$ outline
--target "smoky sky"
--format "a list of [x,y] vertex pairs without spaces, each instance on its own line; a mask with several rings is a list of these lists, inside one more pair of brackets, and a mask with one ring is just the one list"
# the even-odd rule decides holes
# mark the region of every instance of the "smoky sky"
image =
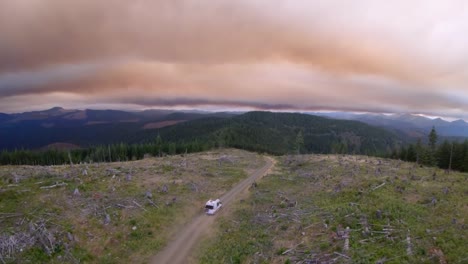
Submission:
[[335,110],[389,113],[394,112],[414,113],[468,119],[468,3],[463,0],[439,1],[391,1],[369,0],[354,1],[324,0],[306,1],[266,0],[226,0],[210,1],[188,0],[79,0],[5,0],[0,2],[0,111],[13,112],[59,105],[65,107],[114,107],[138,109],[157,107],[217,107],[274,110]]

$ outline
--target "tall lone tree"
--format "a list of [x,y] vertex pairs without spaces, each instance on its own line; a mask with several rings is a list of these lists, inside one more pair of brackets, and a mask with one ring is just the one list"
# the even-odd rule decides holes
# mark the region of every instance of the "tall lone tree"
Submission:
[[299,130],[299,132],[297,134],[295,142],[295,146],[296,148],[297,154],[301,154],[301,148],[303,148],[304,144],[304,139],[303,135],[302,130]]
[[453,150],[454,144],[452,141],[450,153],[449,164],[448,169],[448,173],[450,173],[452,168],[452,164]]
[[429,161],[428,159],[429,165],[434,166],[437,164],[436,151],[436,145],[438,137],[437,133],[434,126],[433,126],[429,134],[429,148],[430,146],[429,155]]
[[429,135],[429,145],[432,151],[436,150],[435,149],[438,138],[438,136],[434,126],[433,126]]
[[155,140],[155,144],[158,152],[158,156],[161,157],[162,147],[162,140],[159,133],[158,134]]

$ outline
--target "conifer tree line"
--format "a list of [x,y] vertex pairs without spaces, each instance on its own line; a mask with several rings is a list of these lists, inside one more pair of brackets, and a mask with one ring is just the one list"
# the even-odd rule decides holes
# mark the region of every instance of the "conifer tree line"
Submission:
[[22,150],[4,151],[0,152],[0,165],[60,165],[74,163],[113,162],[137,160],[142,159],[146,156],[159,156],[198,152],[207,150],[216,146],[205,143],[201,143],[196,140],[189,142],[181,142],[177,143],[171,142],[163,142],[158,135],[155,141],[142,144],[131,144],[123,143],[70,150],[58,150],[54,149],[41,151],[35,150]]
[[[303,130],[298,130],[290,146],[292,150],[277,149],[276,141],[263,138],[252,137],[255,133],[248,137],[241,135],[232,135],[223,130],[224,133],[218,133],[212,138],[189,139],[191,141],[164,141],[158,134],[155,139],[144,143],[134,144],[122,143],[70,150],[24,150],[4,151],[0,152],[0,165],[60,165],[74,163],[112,162],[138,160],[148,155],[156,157],[167,155],[171,155],[204,151],[218,147],[231,147],[260,152],[265,152],[277,155],[289,153],[313,153],[315,152],[305,148]],[[461,142],[453,142],[445,141],[439,145],[436,129],[432,128],[426,144],[419,140],[414,144],[410,144],[395,150],[385,156],[390,158],[413,162],[428,166],[437,166],[443,169],[463,171],[468,171],[468,140]],[[333,141],[324,144],[329,146],[318,153],[349,153],[346,144],[342,146]],[[374,153],[374,155],[382,156],[382,153]]]
[[411,144],[398,150],[394,150],[390,156],[390,158],[403,160],[404,161],[415,162],[422,165],[429,166],[437,166],[442,169],[462,171],[463,172],[468,172],[468,139],[463,142],[452,141],[450,142],[446,140],[439,144],[438,144],[438,136],[434,126],[428,136],[428,144],[423,144],[420,138],[415,144]]

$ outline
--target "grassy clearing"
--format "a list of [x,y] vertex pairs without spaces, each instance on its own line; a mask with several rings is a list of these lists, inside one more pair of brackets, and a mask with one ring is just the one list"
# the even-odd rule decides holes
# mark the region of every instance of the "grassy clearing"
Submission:
[[263,160],[259,155],[237,150],[221,150],[199,154],[158,158],[151,158],[135,162],[90,164],[86,165],[35,167],[29,166],[4,166],[0,168],[0,262],[13,263],[21,262],[42,263],[126,263],[130,262],[143,263],[165,245],[168,239],[180,225],[200,212],[206,199],[221,195],[246,176],[248,172],[263,165]]
[[411,163],[357,156],[310,155],[306,156],[286,156],[278,159],[277,170],[260,181],[248,199],[238,205],[232,217],[220,219],[217,238],[205,242],[199,256],[200,263],[468,263],[468,255],[466,250],[468,209],[468,174],[457,173],[447,174],[442,170],[431,168],[421,168]]

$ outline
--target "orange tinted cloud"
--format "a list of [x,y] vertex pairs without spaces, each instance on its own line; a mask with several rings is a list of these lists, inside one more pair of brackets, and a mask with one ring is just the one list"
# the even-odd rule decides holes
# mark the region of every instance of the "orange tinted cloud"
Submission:
[[[20,0],[0,2],[0,101],[15,97],[33,103],[38,97],[54,93],[68,94],[75,103],[81,99],[84,104],[92,98],[96,102],[138,105],[145,107],[172,105],[220,105],[272,109],[284,108],[389,112],[393,111],[428,112],[438,115],[447,114],[460,116],[467,112],[467,74],[468,41],[464,34],[468,20],[465,15],[468,11],[466,1],[391,1],[289,1],[217,1],[171,0],[147,1],[105,0],[99,1]],[[9,111],[5,106],[0,111]]]

